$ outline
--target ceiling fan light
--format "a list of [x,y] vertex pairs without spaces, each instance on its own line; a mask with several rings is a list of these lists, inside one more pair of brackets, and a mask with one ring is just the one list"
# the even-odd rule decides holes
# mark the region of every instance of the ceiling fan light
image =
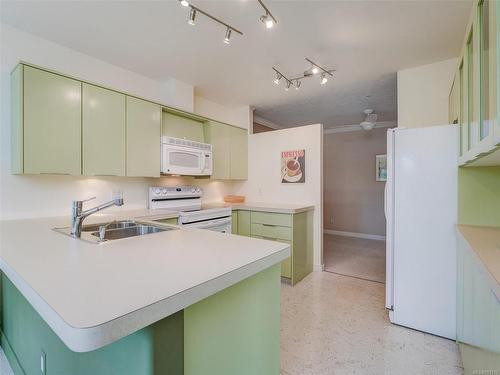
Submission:
[[189,6],[189,2],[186,0],[181,0],[180,2],[182,6],[187,7]]
[[319,71],[319,69],[315,66],[313,66],[311,70],[311,71],[313,74],[317,74]]
[[327,83],[328,81],[328,79],[324,73],[321,77],[321,84],[323,85]]
[[301,85],[301,81],[299,80],[296,81],[295,90],[299,91],[297,90],[299,90]]

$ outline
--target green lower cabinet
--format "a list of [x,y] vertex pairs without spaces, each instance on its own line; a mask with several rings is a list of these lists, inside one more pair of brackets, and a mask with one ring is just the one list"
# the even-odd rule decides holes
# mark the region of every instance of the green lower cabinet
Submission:
[[232,228],[232,234],[238,234],[238,211],[232,211],[232,216],[231,214],[232,220],[231,226]]
[[90,352],[77,353],[70,350],[66,346],[14,286],[4,274],[2,280],[2,302],[3,308],[1,345],[16,375],[37,375],[42,374],[40,366],[41,357],[44,353],[46,366],[45,375],[138,375],[168,374],[183,375],[183,353],[183,311],[179,312],[104,347]]
[[[237,210],[237,230],[233,229],[233,233],[241,235],[287,243],[290,245],[291,256],[282,262],[281,267],[281,276],[290,280],[293,285],[301,280],[313,270],[312,212],[304,212],[296,214],[287,214],[256,211]],[[233,226],[235,221],[233,218]]]
[[483,269],[479,267],[475,254],[474,257],[465,241],[459,236],[458,242],[457,303],[457,340],[459,344],[465,374],[486,373],[494,373],[500,369],[500,301],[491,288]]
[[[1,345],[15,375],[228,375],[278,375],[280,367],[280,266],[277,264],[269,268],[153,324],[102,348],[90,352],[78,353],[70,351],[5,275],[0,274],[1,307]],[[41,372],[41,355],[45,358],[45,371]]]
[[189,307],[184,310],[184,327],[185,375],[278,375],[280,371],[280,265],[276,265]]
[[241,235],[246,236],[250,236],[251,234],[251,226],[250,215],[251,215],[250,211],[246,211],[240,210],[238,212],[238,234]]

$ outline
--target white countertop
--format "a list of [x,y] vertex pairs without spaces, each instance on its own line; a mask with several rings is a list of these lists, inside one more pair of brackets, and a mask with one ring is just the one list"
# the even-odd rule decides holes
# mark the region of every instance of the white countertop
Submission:
[[314,205],[294,204],[267,203],[255,202],[234,203],[218,202],[208,202],[203,204],[204,207],[230,207],[234,210],[246,210],[251,211],[270,212],[277,213],[294,214],[312,210],[314,210]]
[[[191,228],[185,228],[96,244],[89,243],[55,232],[51,228],[69,224],[69,218],[46,218],[0,222],[0,267],[3,271],[69,348],[78,352],[94,350],[149,325],[269,267],[287,258],[291,253],[287,244]],[[143,210],[126,213],[93,215],[86,220],[86,224],[125,218],[144,217],[152,213],[158,218],[165,218],[176,213]]]

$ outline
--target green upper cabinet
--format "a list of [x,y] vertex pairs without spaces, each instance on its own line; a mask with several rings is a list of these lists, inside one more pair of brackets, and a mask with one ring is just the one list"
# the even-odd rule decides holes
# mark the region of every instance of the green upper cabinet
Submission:
[[83,141],[82,145],[83,159],[83,175],[104,175],[125,176],[126,156],[125,149],[126,143],[125,138],[126,116],[125,95],[120,93],[84,83],[83,85],[82,112],[82,130]]
[[163,110],[162,115],[162,135],[170,137],[185,139],[203,143],[205,142],[203,122]]
[[205,136],[206,142],[212,144],[213,160],[213,169],[211,178],[216,179],[230,179],[230,126],[216,122],[210,121],[205,128]]
[[247,130],[235,127],[230,127],[230,178],[234,180],[246,180],[248,176],[248,135]]
[[127,176],[156,177],[160,176],[160,168],[161,157],[160,153],[161,145],[161,106],[147,101],[127,96],[127,110],[126,141],[127,163],[126,171]]
[[247,130],[212,121],[209,121],[205,126],[205,141],[212,144],[213,158],[213,172],[211,178],[216,179],[225,179],[240,180],[247,179],[248,169],[248,137]]
[[[15,95],[18,99],[22,96],[23,104],[12,104],[23,111],[19,113],[13,113],[13,127],[22,125],[23,139],[23,144],[13,143],[13,152],[18,154],[22,153],[23,165],[22,172],[27,174],[36,174],[43,173],[81,175],[81,82],[49,72],[27,66],[21,65],[23,72],[18,72],[18,78],[14,74],[12,78],[22,79],[23,95]],[[19,129],[13,129],[18,136]],[[14,118],[16,117],[22,118],[22,122]],[[18,155],[17,160],[22,159]],[[17,172],[21,172],[18,168]]]

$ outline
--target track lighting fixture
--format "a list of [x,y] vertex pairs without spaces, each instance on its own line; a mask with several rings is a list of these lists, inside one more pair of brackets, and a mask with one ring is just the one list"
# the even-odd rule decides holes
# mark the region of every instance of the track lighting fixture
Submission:
[[261,0],[258,0],[259,3],[263,8],[265,12],[265,14],[260,17],[261,23],[262,21],[265,25],[267,29],[269,29],[273,27],[277,22],[276,20],[269,10]]
[[227,44],[230,44],[231,30],[228,26],[228,28],[226,30],[225,36],[223,42]]
[[273,83],[278,85],[281,78],[285,78],[286,84],[285,91],[288,91],[290,87],[295,85],[295,89],[299,90],[303,79],[312,77],[316,74],[321,72],[320,79],[320,84],[324,85],[328,82],[329,76],[333,77],[333,73],[336,70],[332,69],[328,70],[310,60],[311,59],[305,58],[311,64],[311,68],[307,70],[300,76],[292,78],[289,78],[275,68],[272,68],[275,72],[277,76]]
[[193,7],[192,9],[191,7],[190,12],[188,23],[189,24],[193,26],[195,25],[196,11]]
[[282,75],[281,74],[277,72],[277,74],[276,72],[277,76],[273,82],[277,85],[279,85],[280,80],[282,77]]
[[230,38],[233,31],[243,36],[243,33],[237,29],[221,20],[215,17],[195,6],[186,0],[179,0],[182,6],[190,8],[190,12],[188,22],[191,25],[195,25],[195,19],[197,14],[201,14],[226,27],[225,38],[224,36],[223,42],[230,45]]

